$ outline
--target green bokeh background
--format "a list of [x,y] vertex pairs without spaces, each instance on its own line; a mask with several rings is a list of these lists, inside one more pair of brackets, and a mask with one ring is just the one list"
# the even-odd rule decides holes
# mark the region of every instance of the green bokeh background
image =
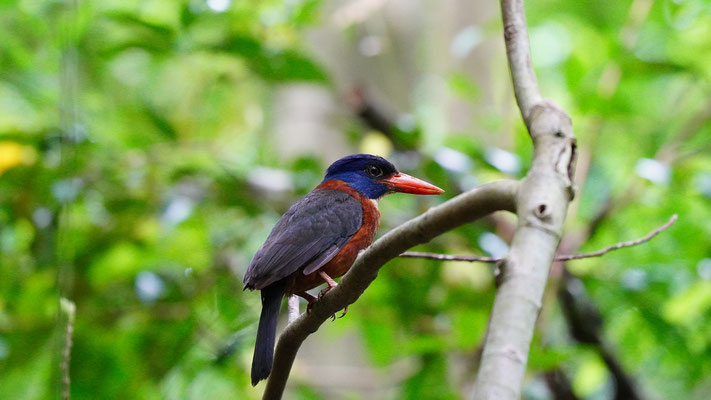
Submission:
[[[70,372],[73,399],[257,399],[263,390],[249,385],[249,368],[259,306],[258,294],[242,291],[241,278],[250,259],[286,207],[317,184],[328,163],[348,152],[372,151],[387,155],[406,171],[448,190],[442,198],[389,197],[381,202],[381,233],[478,183],[523,176],[531,159],[531,145],[512,98],[497,7],[486,2],[246,1],[0,1],[0,399],[59,398],[67,314],[59,309],[60,296],[76,304]],[[602,317],[605,342],[648,399],[707,399],[711,390],[711,26],[711,3],[707,0],[561,1],[537,0],[526,2],[534,62],[543,94],[559,102],[572,115],[580,149],[578,195],[570,210],[566,232],[583,232],[609,200],[617,205],[581,249],[587,251],[642,236],[678,213],[678,223],[648,244],[567,264]],[[387,265],[345,318],[324,325],[299,353],[286,397],[295,399],[458,399],[469,394],[495,290],[491,266],[397,258]],[[563,370],[579,399],[611,399],[615,383],[595,349],[571,338],[555,294],[559,280],[554,275],[536,331],[524,388],[525,399],[553,399],[543,375],[550,370]],[[320,92],[334,109],[321,122],[328,125],[341,147],[322,146],[317,139],[296,152],[283,148],[284,132],[303,133],[284,116],[284,92],[295,89]],[[461,255],[497,252],[491,232],[507,237],[492,219],[449,232],[420,249]],[[364,124],[346,100],[353,84],[362,86],[397,126],[385,135]],[[511,224],[512,217],[499,214],[498,220]]]

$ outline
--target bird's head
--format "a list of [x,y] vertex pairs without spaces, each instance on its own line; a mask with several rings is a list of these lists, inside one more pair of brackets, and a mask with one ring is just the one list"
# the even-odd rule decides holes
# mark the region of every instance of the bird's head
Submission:
[[337,160],[328,168],[324,182],[333,179],[344,181],[370,199],[378,199],[386,194],[397,192],[425,195],[432,195],[445,193],[442,189],[414,177],[399,172],[394,165],[382,157],[365,154],[355,154]]

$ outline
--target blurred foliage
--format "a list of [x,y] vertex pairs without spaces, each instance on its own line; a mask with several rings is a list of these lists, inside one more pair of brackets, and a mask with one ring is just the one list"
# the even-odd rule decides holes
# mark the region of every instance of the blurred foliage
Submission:
[[[70,373],[73,398],[204,399],[259,398],[261,387],[251,388],[248,376],[259,302],[257,293],[242,292],[241,278],[250,259],[284,209],[318,182],[328,161],[311,154],[283,158],[272,129],[279,114],[275,93],[287,83],[306,83],[331,91],[342,84],[307,48],[309,29],[329,24],[331,2],[313,1],[10,1],[0,3],[0,381],[1,399],[39,399],[59,397],[66,315],[59,308],[59,296],[73,300],[76,310]],[[582,249],[589,250],[642,236],[677,212],[681,218],[672,229],[645,245],[569,264],[602,315],[603,332],[623,366],[650,398],[705,399],[711,390],[711,162],[711,3],[706,0],[671,1],[569,2],[539,0],[527,2],[534,63],[545,95],[560,102],[573,116],[587,177],[569,215],[568,232],[584,229],[609,200],[619,203]],[[351,375],[334,379],[309,374],[335,362],[324,354],[303,348],[293,372],[289,396],[298,399],[364,398],[461,399],[473,379],[494,293],[491,266],[407,259],[391,261],[344,319],[325,325],[309,343],[340,343],[341,363],[355,359]],[[523,175],[531,157],[531,146],[513,103],[471,121],[489,133],[444,131],[420,86],[407,89],[413,110],[403,110],[385,144],[352,116],[337,121],[353,149],[370,144],[398,150],[390,156],[404,169],[447,189],[449,197],[478,183]],[[565,372],[579,398],[611,399],[613,380],[596,352],[572,339],[553,295],[547,297],[530,357],[525,396],[531,399],[551,399],[541,374],[557,367]],[[421,249],[450,253],[497,253],[506,248],[492,224],[485,222],[447,233]],[[430,82],[439,73],[448,97],[477,108],[485,98],[487,83],[453,61],[448,71],[427,72],[416,79]],[[394,196],[381,202],[383,232],[446,199]],[[464,37],[500,41],[501,25],[496,14],[478,30],[469,29]],[[510,93],[501,50],[491,64],[498,91]],[[353,49],[368,29],[347,28]],[[383,64],[382,76],[400,75],[397,65]],[[493,146],[491,136],[506,138]]]

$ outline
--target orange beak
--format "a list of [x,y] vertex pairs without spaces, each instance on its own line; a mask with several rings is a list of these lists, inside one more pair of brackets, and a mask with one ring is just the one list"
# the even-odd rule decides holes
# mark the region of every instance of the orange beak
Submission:
[[438,187],[419,179],[403,173],[398,173],[387,179],[380,181],[389,187],[390,187],[393,192],[398,192],[422,195],[436,195],[443,194],[445,191]]

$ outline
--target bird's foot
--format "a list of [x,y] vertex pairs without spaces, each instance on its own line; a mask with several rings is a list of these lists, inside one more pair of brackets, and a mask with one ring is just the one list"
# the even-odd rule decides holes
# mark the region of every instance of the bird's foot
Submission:
[[[320,301],[327,292],[339,285],[334,280],[323,271],[319,271],[319,274],[324,280],[328,286],[320,291],[317,297],[315,297],[305,292],[296,293],[305,298],[310,302],[307,307],[307,313],[310,313],[312,305],[317,301]],[[342,318],[347,312],[347,305],[340,316],[338,316],[335,314],[332,315],[332,319],[334,322],[336,318]],[[310,297],[306,297],[302,294],[305,294]]]
[[[328,286],[319,292],[318,298],[319,302],[325,294],[329,292],[332,288],[337,286],[334,281],[334,286],[331,286],[329,283],[329,286]],[[331,315],[332,321],[335,321],[336,317],[336,314]]]
[[[318,296],[318,300],[321,300],[323,296],[327,293],[332,289],[337,286],[337,283],[333,282],[334,284],[332,287],[330,284],[320,292]],[[333,314],[331,317],[332,321],[336,321],[336,318],[341,318],[346,315],[348,309],[347,305],[343,310],[343,312],[339,315]],[[309,308],[307,306],[307,313]],[[310,308],[311,304],[309,304]]]
[[[307,304],[306,313],[309,315],[312,309],[312,308],[316,301],[315,301]],[[337,318],[341,318],[345,315],[347,308],[347,306],[345,310],[344,308],[344,312]],[[335,322],[336,317],[336,313],[331,316],[332,320],[334,320]]]
[[[337,316],[335,313],[331,316],[332,321],[336,321],[336,318],[341,318],[345,316],[348,310],[348,306],[346,306],[343,310],[341,314]],[[319,295],[318,299],[320,300],[323,296],[326,293],[332,289],[332,287],[327,287],[322,290]]]
[[313,305],[318,299],[318,298],[305,291],[301,291],[303,292],[294,293],[297,295],[303,298],[307,301],[306,313],[309,314]]
[[319,300],[328,292],[332,289],[338,286],[338,283],[334,281],[331,277],[324,272],[323,271],[319,271],[319,275],[324,279],[328,286],[321,291],[318,296],[318,300]]
[[333,286],[329,286],[323,289],[319,292],[317,300],[321,300],[326,293],[327,293],[333,288],[337,286],[337,284]]
[[324,279],[328,286],[328,288],[321,292],[324,293],[338,285],[336,281],[333,279],[327,274],[323,271],[318,271],[319,275]]

